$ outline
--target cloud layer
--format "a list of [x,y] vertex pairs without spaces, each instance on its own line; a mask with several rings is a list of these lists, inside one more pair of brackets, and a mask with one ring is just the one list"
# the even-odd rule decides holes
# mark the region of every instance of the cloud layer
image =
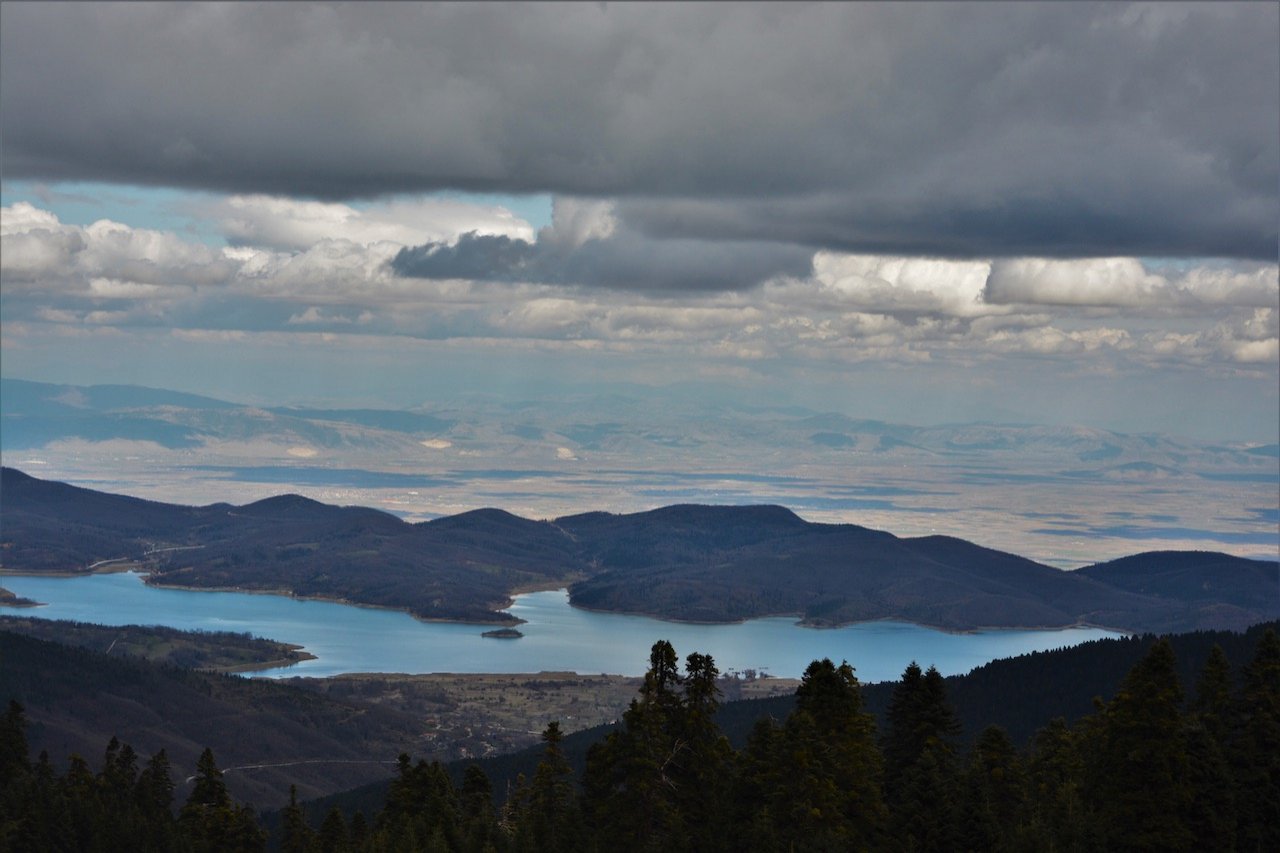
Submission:
[[0,212],[0,303],[7,374],[75,381],[139,381],[159,364],[205,378],[242,364],[226,383],[274,384],[266,396],[334,386],[397,388],[439,375],[467,390],[585,376],[590,388],[630,380],[662,385],[698,378],[775,399],[812,385],[809,403],[863,405],[848,378],[926,417],[948,398],[983,417],[1009,399],[1068,418],[1108,395],[1112,412],[1162,430],[1194,409],[1201,423],[1276,425],[1280,384],[1280,6],[1222,2],[1163,4],[419,4],[0,4],[0,98],[5,206]]
[[1280,215],[1280,59],[1275,48],[1280,12],[1275,4],[823,4],[774,6],[522,4],[3,4],[0,80],[5,177],[105,180],[336,200],[448,188],[617,198],[616,216],[638,252],[641,238],[734,243],[773,242],[851,253],[976,258],[1158,256],[1275,259]]
[[807,277],[812,271],[812,250],[786,244],[737,241],[703,241],[677,238],[655,239],[619,226],[611,204],[561,198],[555,203],[552,225],[542,230],[536,241],[499,235],[465,234],[454,242],[440,241],[401,250],[390,264],[398,275],[430,279],[464,279],[675,292],[718,291],[748,289],[780,276]]
[[[568,345],[720,365],[731,371],[765,362],[983,365],[1006,359],[1062,359],[1073,370],[1275,371],[1280,333],[1280,272],[1275,264],[1211,261],[1154,270],[1135,258],[1060,260],[1037,258],[953,260],[824,252],[804,254],[775,247],[727,258],[725,245],[690,241],[685,253],[626,231],[607,204],[558,198],[552,224],[529,241],[530,226],[496,208],[423,208],[403,201],[362,210],[260,197],[246,201],[233,197],[206,205],[206,216],[239,242],[219,249],[175,235],[104,220],[84,226],[63,224],[53,213],[24,202],[0,210],[0,269],[6,336],[18,338],[43,324],[68,330],[171,328],[192,336],[319,333],[481,342],[512,348]],[[414,248],[392,239],[417,240],[423,220],[453,239]],[[457,233],[478,220],[509,227],[506,234]],[[253,229],[225,219],[226,210],[253,211]]]

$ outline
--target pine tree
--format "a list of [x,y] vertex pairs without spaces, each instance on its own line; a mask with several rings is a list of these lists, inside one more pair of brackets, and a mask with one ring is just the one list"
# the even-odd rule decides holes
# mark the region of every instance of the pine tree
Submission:
[[88,764],[81,756],[74,754],[68,758],[68,769],[60,781],[64,802],[64,818],[74,840],[75,849],[83,851],[93,851],[98,849],[95,843],[99,828],[105,823],[105,814],[99,792],[99,785]]
[[887,729],[882,739],[882,747],[885,764],[885,794],[891,803],[897,800],[901,783],[901,778],[907,767],[918,758],[924,746],[917,722],[919,715],[918,707],[923,693],[923,672],[916,662],[911,661],[892,692],[887,713]]
[[28,747],[25,733],[26,725],[24,707],[15,700],[10,700],[4,715],[0,717],[0,784],[12,782],[25,776],[30,770]]
[[420,759],[417,768],[423,780],[423,789],[426,793],[423,816],[427,818],[430,837],[443,839],[446,851],[460,846],[461,835],[459,829],[461,821],[461,815],[458,794],[440,761],[433,761],[429,764]]
[[959,823],[959,800],[957,776],[951,758],[934,744],[929,744],[902,775],[896,809],[891,815],[891,833],[900,849],[912,851],[954,851],[961,847],[961,833]]
[[20,853],[31,850],[75,850],[79,842],[75,836],[75,827],[71,817],[72,805],[68,803],[64,787],[54,771],[47,752],[42,751],[32,767],[29,782],[22,804],[23,818],[15,835],[10,836],[7,849]]
[[175,849],[178,845],[178,828],[172,813],[174,787],[167,752],[162,749],[151,757],[137,776],[133,793],[134,801],[143,826],[142,836],[138,841],[138,848],[160,852]]
[[28,744],[26,738],[26,723],[23,706],[15,700],[11,700],[4,715],[0,717],[0,850],[19,849],[11,845],[28,836],[31,827],[24,828],[30,817],[28,813],[32,786]]
[[996,851],[1014,849],[1017,841],[1023,837],[1024,810],[1026,795],[1026,778],[1014,747],[1004,730],[994,725],[983,731],[974,747],[965,780],[963,821],[965,849],[977,851]]
[[1080,737],[1060,717],[1053,720],[1035,735],[1031,759],[1028,764],[1028,794],[1031,804],[1031,815],[1027,835],[1029,848],[1067,852],[1097,849],[1094,842],[1096,822],[1082,795],[1084,766],[1079,743]]
[[180,812],[179,823],[184,836],[191,842],[195,850],[223,853],[234,851],[261,851],[265,845],[265,834],[258,827],[252,811],[246,807],[239,807],[232,802],[211,750],[207,747],[198,759],[193,790]]
[[785,850],[787,845],[783,840],[783,828],[791,797],[787,791],[788,773],[782,769],[787,756],[782,747],[782,729],[771,717],[757,720],[742,752],[738,756],[732,797],[733,837],[735,849],[767,851]]
[[583,784],[584,810],[597,836],[615,844],[617,838],[631,839],[632,849],[683,850],[694,844],[723,843],[723,836],[707,827],[690,827],[688,820],[714,820],[718,809],[710,804],[724,792],[716,767],[728,768],[729,753],[713,721],[716,703],[715,666],[710,656],[690,655],[691,677],[680,675],[675,650],[668,641],[659,641],[651,648],[650,661],[639,695],[623,715],[622,726],[589,750]]
[[42,842],[31,845],[30,849],[50,849],[73,850],[76,844],[75,825],[70,818],[73,806],[68,802],[67,791],[61,780],[57,778],[47,753],[42,751],[33,770],[39,807],[44,811],[38,822],[37,836]]
[[350,851],[348,829],[341,812],[337,806],[333,806],[326,815],[319,832],[317,842],[317,849],[322,853],[346,853]]
[[893,691],[888,713],[889,726],[884,740],[885,794],[890,813],[891,835],[908,849],[927,851],[955,850],[960,843],[958,780],[956,745],[960,727],[947,701],[944,680],[934,666],[922,674],[917,663],[911,662]]
[[281,829],[282,835],[280,849],[283,853],[306,853],[311,848],[315,841],[315,835],[307,823],[302,810],[297,801],[296,785],[291,785],[289,803],[283,811],[281,817]]
[[370,835],[370,831],[367,819],[362,812],[356,811],[351,817],[348,827],[348,838],[350,848],[355,851],[360,851],[365,847]]
[[223,780],[223,775],[217,765],[211,749],[206,747],[198,759],[193,789],[183,809],[184,813],[197,813],[209,807],[225,808],[230,806],[231,801]]
[[734,795],[737,804],[738,846],[755,846],[767,850],[841,850],[874,848],[880,843],[886,816],[880,790],[881,762],[871,717],[863,711],[860,688],[851,666],[826,659],[810,663],[796,692],[796,706],[781,728],[766,720],[758,723],[739,761],[740,772]]
[[1235,712],[1232,694],[1230,665],[1221,647],[1214,643],[1197,682],[1196,696],[1186,721],[1186,743],[1192,798],[1187,817],[1187,825],[1193,837],[1193,847],[1198,851],[1227,851],[1235,849],[1237,813],[1235,803],[1235,781],[1226,757],[1235,723]]
[[1208,657],[1197,682],[1196,697],[1190,710],[1220,744],[1225,744],[1233,724],[1234,704],[1230,665],[1220,645],[1216,643],[1211,648]]
[[167,752],[162,749],[150,758],[148,763],[139,774],[135,786],[134,795],[141,811],[150,818],[171,813],[174,789]]
[[1280,640],[1273,629],[1268,629],[1260,640],[1254,658],[1244,670],[1243,687],[1239,703],[1239,729],[1231,756],[1237,778],[1236,801],[1239,818],[1237,845],[1242,851],[1280,850]]
[[718,849],[726,842],[728,831],[726,808],[730,790],[733,750],[716,723],[716,714],[720,706],[719,671],[712,656],[695,652],[687,655],[683,683],[683,701],[676,710],[672,726],[672,737],[678,746],[668,771],[680,824],[684,828],[679,849],[706,851]]
[[433,838],[439,836],[447,848],[459,844],[460,813],[457,795],[445,771],[438,761],[428,762],[420,759],[415,766],[407,754],[402,754],[398,760],[396,777],[392,782],[384,808],[377,816],[374,833],[375,845],[414,849],[418,846],[434,844]]
[[388,825],[408,820],[418,808],[422,795],[417,789],[417,783],[410,755],[402,752],[397,758],[396,774],[389,787],[387,796],[382,810],[377,817],[377,824],[380,829]]
[[142,834],[142,817],[134,796],[137,773],[137,756],[131,746],[122,743],[113,735],[105,752],[102,770],[98,777],[100,796],[103,808],[102,820],[94,831],[95,841],[101,848],[110,850],[136,848],[138,836]]
[[1178,682],[1173,651],[1167,640],[1158,640],[1144,658],[1129,672],[1116,695],[1100,715],[1096,736],[1090,737],[1086,794],[1097,813],[1106,845],[1114,851],[1162,850],[1171,851],[1192,849],[1193,837],[1186,823],[1192,796],[1184,723],[1180,710],[1183,695]]
[[671,738],[671,724],[680,706],[680,680],[675,650],[668,641],[658,641],[651,649],[650,666],[644,677],[639,696],[623,714],[622,725],[589,750],[584,781],[584,804],[593,828],[603,845],[619,845],[624,849],[668,851],[681,837],[678,811],[673,803],[671,781],[666,774],[670,763],[682,745]]
[[1188,779],[1191,795],[1185,818],[1186,826],[1192,837],[1192,849],[1205,853],[1212,851],[1230,851],[1235,849],[1237,814],[1235,803],[1234,777],[1218,740],[1200,718],[1192,717],[1186,721],[1184,739],[1187,757]]
[[459,798],[461,825],[461,838],[465,849],[480,851],[495,847],[502,839],[493,805],[493,791],[491,783],[480,766],[473,764],[466,768]]
[[882,760],[876,745],[873,719],[863,709],[860,686],[852,667],[845,661],[837,668],[828,658],[810,663],[796,692],[796,708],[784,727],[784,738],[794,743],[803,744],[810,721],[817,740],[812,746],[824,774],[834,783],[835,797],[822,810],[839,816],[840,829],[834,835],[858,850],[875,846],[884,828],[887,815],[881,794]]
[[530,783],[519,785],[516,814],[518,849],[532,853],[551,853],[555,851],[573,851],[581,848],[581,818],[572,781],[573,773],[561,746],[563,738],[558,721],[551,721],[542,734],[543,754]]

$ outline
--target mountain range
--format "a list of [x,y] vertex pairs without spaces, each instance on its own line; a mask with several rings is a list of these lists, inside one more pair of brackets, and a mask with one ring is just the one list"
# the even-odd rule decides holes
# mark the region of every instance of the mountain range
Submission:
[[414,524],[375,509],[329,505],[295,495],[281,495],[245,505],[180,506],[105,493],[36,478],[8,467],[0,473],[0,553],[5,571],[82,573],[106,561],[137,563],[150,573],[148,583],[194,588],[260,590],[404,609],[418,617],[479,622],[513,622],[502,610],[518,590],[567,586],[575,606],[680,620],[720,622],[790,614],[815,627],[889,618],[952,630],[1093,625],[1128,631],[1236,629],[1280,616],[1280,564],[1209,552],[1149,552],[1068,572],[951,536],[901,537],[857,525],[812,523],[783,507],[675,505],[635,514],[594,512],[538,521],[489,508]]
[[177,504],[248,503],[289,490],[329,504],[371,506],[415,523],[492,505],[528,518],[554,518],[603,508],[631,514],[672,504],[785,505],[813,522],[853,523],[913,536],[939,534],[974,540],[1060,568],[1075,568],[1148,550],[1217,550],[1247,557],[1274,559],[1280,548],[1276,496],[1280,467],[1275,443],[1207,441],[1160,434],[1127,434],[1090,426],[1003,423],[897,424],[850,414],[780,406],[744,407],[686,395],[655,400],[652,389],[625,386],[612,393],[520,401],[477,392],[400,409],[359,408],[371,400],[236,403],[190,393],[123,385],[59,385],[0,377],[0,452],[6,465],[83,486]]
[[797,408],[700,407],[693,427],[685,417],[688,403],[663,407],[682,422],[676,429],[643,397],[612,396],[552,401],[545,410],[533,403],[501,402],[480,397],[405,410],[341,407],[246,405],[196,394],[131,385],[62,385],[0,377],[0,446],[9,451],[37,449],[63,439],[147,441],[167,449],[205,447],[227,441],[261,441],[316,450],[408,450],[434,438],[459,447],[496,443],[508,447],[534,443],[581,453],[625,454],[638,449],[707,449],[730,437],[741,443],[785,441],[787,446],[814,450],[945,457],[998,452],[1050,452],[1084,464],[1123,465],[1140,461],[1174,470],[1181,465],[1240,465],[1280,455],[1279,444],[1209,442],[1151,434],[1134,435],[1081,426],[983,423],[916,426]]

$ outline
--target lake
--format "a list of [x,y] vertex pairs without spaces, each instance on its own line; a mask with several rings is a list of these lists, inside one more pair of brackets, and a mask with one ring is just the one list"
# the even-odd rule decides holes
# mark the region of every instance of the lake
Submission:
[[108,624],[158,624],[186,630],[243,632],[301,645],[318,659],[254,675],[267,677],[326,676],[351,672],[529,673],[543,671],[640,675],[646,670],[649,648],[658,639],[670,640],[681,658],[693,651],[711,654],[722,671],[754,669],[780,677],[798,677],[814,658],[848,659],[864,683],[896,679],[910,661],[936,666],[943,674],[960,674],[993,659],[1072,645],[1119,634],[1091,627],[1050,630],[994,630],[956,635],[897,621],[862,623],[836,629],[807,629],[785,616],[725,625],[673,623],[647,617],[586,611],[569,606],[566,590],[519,594],[509,612],[527,622],[518,627],[525,637],[511,641],[480,636],[494,625],[422,622],[400,612],[272,595],[149,588],[135,572],[70,577],[4,575],[0,583],[18,595],[49,604],[45,607],[11,611],[16,615]]

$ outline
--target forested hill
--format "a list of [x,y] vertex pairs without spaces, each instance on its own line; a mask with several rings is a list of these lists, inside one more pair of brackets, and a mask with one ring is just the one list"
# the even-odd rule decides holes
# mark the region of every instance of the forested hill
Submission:
[[150,582],[190,587],[271,590],[407,609],[420,617],[489,622],[512,621],[502,610],[515,590],[564,584],[576,606],[716,623],[772,615],[795,615],[816,626],[892,618],[959,631],[983,627],[1057,627],[1084,623],[1137,632],[1241,627],[1280,616],[1280,566],[1207,552],[1157,552],[1069,572],[950,537],[903,538],[855,525],[809,523],[781,506],[679,506],[623,515],[595,512],[541,522],[488,508],[414,525],[372,508],[330,506],[291,494],[243,505],[173,506],[40,480],[6,467],[0,474],[0,554],[8,571],[83,572],[105,561],[135,561],[151,573]]
[[[971,746],[987,726],[999,726],[1019,750],[1029,747],[1036,733],[1059,716],[1072,725],[1096,711],[1095,699],[1110,700],[1128,672],[1161,640],[1155,634],[1093,641],[1076,646],[996,660],[963,674],[943,678],[948,700],[960,728],[956,739]],[[1238,686],[1240,670],[1250,661],[1266,631],[1280,631],[1280,622],[1257,624],[1245,632],[1203,631],[1166,636],[1176,659],[1176,676],[1189,698],[1216,645],[1223,651]],[[795,695],[724,703],[717,712],[716,723],[736,749],[745,746],[756,723],[762,719],[784,720],[795,707]],[[477,761],[500,794],[515,785],[518,775],[532,778],[543,751],[541,746]],[[334,804],[349,814],[357,810],[372,811],[385,797],[388,781],[318,799],[307,806],[317,823]],[[886,730],[896,681],[861,685],[862,697],[880,732]],[[600,726],[564,736],[563,749],[575,772],[583,772],[589,747],[607,735],[614,727]],[[469,762],[456,762],[446,765],[455,782],[461,782]]]
[[[948,679],[910,664],[899,681],[862,688],[850,667],[814,661],[793,698],[716,706],[705,688],[707,659],[692,652],[681,675],[669,644],[655,643],[643,688],[618,725],[561,738],[553,722],[547,727],[544,746],[466,766],[402,762],[395,779],[285,810],[270,821],[287,843],[311,826],[332,832],[345,825],[386,829],[402,820],[418,838],[437,834],[458,849],[481,849],[461,827],[489,792],[496,792],[505,821],[482,842],[535,851],[678,849],[699,850],[1262,850],[1280,844],[1280,782],[1275,773],[1275,731],[1280,719],[1280,643],[1273,623],[1240,635],[1217,633],[1098,641],[1082,656],[1078,648],[998,662],[965,677]],[[1018,707],[1029,688],[1019,680],[1031,669],[1062,689],[1034,687],[1040,702]],[[1004,725],[1012,716],[1022,737],[1012,738]]]
[[1114,587],[1141,594],[1213,606],[1249,608],[1258,589],[1264,589],[1274,582],[1276,564],[1244,559],[1225,554],[1206,552],[1176,552],[1164,551],[1144,553],[1082,568],[1078,573]]
[[[270,822],[283,849],[564,851],[643,848],[640,840],[658,838],[662,849],[730,850],[845,849],[925,849],[1276,849],[1280,784],[1274,773],[1274,735],[1280,719],[1280,642],[1271,623],[1243,634],[1212,633],[1099,641],[1075,648],[994,662],[964,677],[945,679],[912,663],[897,682],[862,687],[851,667],[816,660],[788,701],[717,704],[712,659],[691,651],[681,672],[675,649],[659,641],[637,698],[616,725],[562,738],[549,723],[544,746],[518,755],[447,767],[402,756],[391,780],[316,802],[310,816],[294,805]],[[0,632],[6,663],[0,693],[20,698],[0,720],[0,821],[20,849],[90,849],[110,833],[108,849],[187,850],[171,836],[195,838],[195,849],[262,849],[252,812],[230,801],[220,767],[234,769],[236,752],[247,748],[275,760],[254,762],[279,780],[316,770],[294,750],[321,747],[328,754],[386,754],[372,731],[382,717],[360,702],[333,703],[283,685],[199,674],[139,661],[121,660]],[[105,761],[30,759],[29,742],[45,740],[51,714],[69,715],[78,736],[105,744]],[[136,721],[135,737],[108,740],[85,707]],[[296,740],[309,727],[312,739],[347,730],[347,743]],[[194,726],[170,705],[186,701],[205,721]],[[235,825],[248,842],[230,846],[220,834]],[[214,745],[194,761],[176,754],[202,743]],[[164,769],[158,787],[139,765]],[[152,800],[163,807],[141,816],[134,810]],[[352,843],[324,846],[326,832]],[[218,790],[217,803],[204,802],[210,785]],[[176,824],[170,807],[184,803]],[[549,838],[543,820],[559,825]]]
[[217,674],[102,653],[0,630],[0,704],[16,699],[27,708],[33,755],[45,749],[59,763],[73,753],[95,761],[113,735],[147,755],[164,749],[176,768],[188,773],[203,749],[212,746],[225,768],[251,764],[254,769],[228,779],[235,796],[271,808],[285,801],[291,783],[309,797],[387,777],[397,752],[415,748],[422,725],[421,717],[373,705],[337,700],[270,680]]

